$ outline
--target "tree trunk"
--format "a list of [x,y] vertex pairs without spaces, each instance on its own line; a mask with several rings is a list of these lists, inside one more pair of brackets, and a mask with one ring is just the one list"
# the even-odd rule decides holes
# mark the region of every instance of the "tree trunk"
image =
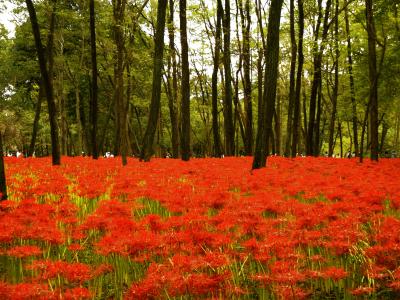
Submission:
[[376,58],[376,34],[374,22],[373,11],[373,0],[365,0],[366,8],[366,22],[368,37],[368,51],[369,73],[369,86],[370,120],[370,129],[371,147],[371,151],[370,156],[371,160],[378,161],[379,142],[378,129],[378,78]]
[[290,0],[290,29],[291,51],[290,73],[289,94],[288,114],[287,121],[286,139],[285,148],[285,156],[289,156],[291,143],[292,139],[293,131],[293,115],[295,98],[296,96],[295,92],[295,88],[296,80],[295,82],[296,63],[296,59],[297,47],[296,43],[294,21],[295,23],[294,17],[295,11],[294,4],[294,0]]
[[271,0],[271,5],[269,14],[266,52],[269,55],[266,57],[265,76],[265,82],[262,106],[261,121],[257,133],[257,138],[255,152],[252,168],[257,169],[266,166],[266,149],[267,151],[272,128],[272,120],[275,107],[276,88],[278,72],[279,52],[279,35],[281,11],[283,0]]
[[251,66],[250,34],[251,19],[250,10],[250,0],[246,0],[244,10],[243,9],[242,0],[240,0],[240,10],[242,25],[243,46],[242,50],[243,58],[243,68],[244,76],[243,80],[244,104],[246,116],[245,121],[245,154],[251,156],[253,151],[253,126],[252,95],[252,90],[250,74]]
[[307,150],[306,148],[307,155],[313,155],[317,152],[318,144],[315,138],[316,130],[319,130],[316,123],[316,115],[317,103],[318,91],[321,85],[322,77],[322,73],[321,69],[322,65],[322,58],[325,46],[329,25],[328,21],[331,3],[331,0],[327,0],[326,4],[324,17],[322,37],[321,36],[320,47],[319,44],[319,32],[320,22],[322,14],[322,1],[318,0],[319,12],[317,24],[315,32],[316,35],[314,41],[314,62],[313,79],[310,98],[309,117],[307,133]]
[[169,0],[169,19],[168,23],[169,41],[170,56],[169,59],[169,73],[172,66],[172,76],[168,76],[170,81],[172,77],[172,90],[168,99],[169,110],[170,114],[171,126],[171,133],[172,155],[173,158],[179,158],[179,129],[177,113],[177,107],[178,97],[177,93],[178,89],[177,75],[177,71],[176,52],[174,38],[174,0]]
[[212,127],[214,143],[214,151],[213,155],[216,157],[221,157],[222,153],[218,119],[218,72],[220,60],[221,36],[221,23],[223,14],[223,10],[221,0],[217,0],[217,20],[215,38],[215,43],[214,58],[212,78]]
[[90,106],[91,133],[92,155],[93,159],[97,159],[99,154],[98,152],[97,135],[97,123],[98,97],[97,72],[98,74],[97,67],[96,40],[95,15],[94,4],[94,0],[90,0],[89,6],[90,14],[90,32],[91,54],[91,62],[92,80],[91,82],[92,94]]
[[234,135],[233,116],[232,93],[232,88],[231,84],[232,80],[231,67],[231,60],[230,37],[231,24],[230,11],[230,0],[225,0],[225,8],[223,21],[224,41],[224,51],[223,56],[224,60],[225,80],[225,87],[224,110],[224,119],[225,141],[225,154],[229,156],[234,155]]
[[0,195],[1,193],[0,201],[8,199],[7,198],[7,191],[6,178],[5,173],[4,160],[3,155],[4,157],[3,146],[3,135],[1,131],[0,132]]
[[40,116],[42,103],[42,100],[44,92],[43,84],[41,83],[40,82],[38,97],[35,112],[34,120],[32,128],[32,133],[31,140],[28,152],[28,157],[32,157],[35,151],[36,138],[37,136],[39,125]]
[[[338,22],[338,18],[335,18],[335,34],[334,32],[335,40],[335,51],[334,74],[334,83],[332,99],[332,109],[329,129],[328,156],[331,157],[333,153],[334,149],[333,141],[334,139],[334,133],[336,117],[337,107],[338,90],[339,80],[339,54],[340,56],[339,47],[339,40],[338,42],[339,37],[338,28],[339,30]],[[336,0],[335,7],[335,14],[338,15],[339,7],[339,0]]]
[[300,127],[300,109],[301,95],[302,75],[304,58],[303,51],[303,45],[304,23],[304,17],[303,0],[298,0],[299,27],[298,38],[298,62],[296,78],[296,87],[294,104],[293,123],[292,130],[293,134],[292,143],[291,156],[294,157],[296,156],[298,144]]
[[143,145],[140,158],[145,161],[149,161],[153,153],[153,145],[155,133],[157,126],[160,108],[161,90],[161,86],[163,59],[164,41],[165,19],[166,14],[167,0],[158,0],[157,17],[157,22],[155,36],[155,42],[154,40],[155,47],[153,63],[153,75],[152,96],[150,106],[150,110],[148,122],[145,134],[143,140]]
[[353,72],[353,65],[352,52],[350,32],[348,12],[348,9],[346,5],[345,12],[346,33],[347,39],[347,48],[348,68],[349,76],[350,90],[352,109],[352,118],[353,136],[354,150],[357,156],[359,154],[358,131],[357,109],[356,105],[355,92]]
[[181,93],[181,118],[182,122],[181,137],[181,148],[182,160],[187,161],[190,159],[190,80],[188,54],[187,30],[186,7],[186,0],[179,0],[180,18],[180,25],[181,47],[182,72]]
[[127,128],[126,124],[127,112],[127,107],[124,98],[124,35],[123,28],[126,0],[113,0],[113,6],[114,20],[115,24],[114,31],[114,35],[116,47],[116,65],[114,69],[115,71],[115,88],[116,114],[116,125],[119,130],[119,140],[116,141],[119,145],[122,161],[122,165],[127,165]]
[[[44,49],[42,45],[39,27],[34,6],[32,0],[26,0],[26,3],[29,14],[37,52],[40,70],[46,94],[46,97],[48,105],[48,109],[50,125],[51,136],[52,152],[52,165],[61,165],[61,160],[60,149],[58,133],[58,127],[56,119],[57,114],[56,111],[56,107],[54,99],[52,79],[49,75],[45,60]],[[55,8],[55,0],[53,4]]]

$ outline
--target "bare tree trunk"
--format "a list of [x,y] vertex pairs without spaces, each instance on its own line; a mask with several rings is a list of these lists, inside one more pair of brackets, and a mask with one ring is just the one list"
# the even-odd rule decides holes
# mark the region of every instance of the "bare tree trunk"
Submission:
[[[52,79],[49,75],[45,60],[44,49],[42,45],[39,27],[38,25],[36,13],[32,0],[26,0],[26,3],[28,10],[31,22],[39,63],[40,70],[46,94],[50,124],[51,137],[52,149],[52,165],[60,165],[61,163],[60,147],[59,142],[57,121],[56,120],[56,107],[54,99]],[[55,7],[55,0],[53,4]]]
[[91,82],[92,94],[90,106],[91,135],[92,155],[93,159],[97,159],[99,155],[98,151],[97,136],[97,123],[98,97],[97,72],[98,74],[97,67],[96,40],[95,14],[94,5],[94,0],[90,0],[89,4],[90,16],[90,31],[91,53],[92,80]]
[[225,0],[225,9],[223,21],[224,41],[224,53],[223,57],[224,59],[225,81],[225,87],[224,110],[224,119],[225,141],[225,149],[226,155],[230,156],[234,155],[234,135],[235,133],[233,123],[233,116],[232,93],[232,89],[231,82],[232,84],[231,63],[230,34],[231,26],[230,27],[231,20],[230,13],[230,0]]
[[267,40],[266,51],[269,55],[266,57],[265,76],[265,84],[262,104],[261,109],[262,109],[260,127],[257,132],[257,138],[254,158],[252,168],[257,169],[266,166],[266,153],[272,129],[272,120],[275,107],[276,89],[278,72],[279,52],[279,35],[281,11],[283,0],[271,0],[271,5],[269,15]]
[[42,103],[42,100],[44,92],[43,84],[41,83],[40,82],[38,97],[35,112],[34,120],[32,128],[32,133],[31,140],[28,152],[28,157],[32,157],[35,151],[36,138],[37,136],[39,125],[40,116]]
[[373,9],[373,0],[365,0],[366,10],[366,22],[368,37],[368,50],[369,72],[369,78],[370,92],[369,94],[370,112],[371,154],[370,153],[371,160],[378,161],[379,142],[378,129],[378,78],[376,58],[376,34],[374,22]]
[[180,18],[180,25],[181,47],[182,82],[181,83],[181,118],[182,122],[181,137],[181,148],[182,160],[187,161],[189,160],[191,155],[190,150],[190,79],[188,55],[187,29],[186,8],[186,0],[179,0]]
[[126,121],[127,115],[126,104],[124,98],[124,35],[123,28],[126,0],[114,0],[113,3],[114,23],[115,21],[114,30],[114,35],[116,47],[116,65],[114,70],[115,72],[115,90],[116,112],[116,125],[119,131],[119,140],[116,141],[119,145],[122,161],[122,165],[127,165],[127,132]]
[[322,58],[325,47],[325,42],[327,37],[329,26],[328,20],[332,0],[327,0],[325,8],[325,12],[324,16],[322,36],[321,35],[320,46],[319,43],[319,33],[320,23],[322,16],[322,0],[318,0],[319,11],[317,24],[315,32],[316,35],[314,41],[314,64],[313,79],[310,98],[309,116],[309,120],[307,132],[307,155],[313,155],[317,152],[318,144],[315,137],[316,131],[319,131],[319,125],[316,121],[316,115],[318,91],[321,85],[322,77]]
[[242,52],[243,60],[243,68],[244,76],[243,80],[244,98],[244,103],[246,116],[245,121],[245,140],[244,144],[245,148],[245,155],[252,155],[253,149],[253,126],[252,95],[252,90],[250,74],[251,64],[250,36],[251,17],[250,12],[250,0],[246,0],[244,10],[243,9],[242,0],[240,0],[239,6],[241,17],[242,28],[243,44]]
[[303,51],[303,45],[304,23],[304,17],[303,0],[298,0],[299,27],[298,38],[298,62],[296,78],[296,88],[294,106],[293,127],[292,129],[293,133],[291,154],[292,158],[296,156],[298,144],[300,127],[300,107],[301,97],[302,75],[304,58]]
[[169,19],[168,23],[169,41],[170,56],[168,61],[169,65],[168,70],[171,74],[171,66],[172,68],[172,76],[169,74],[169,80],[170,82],[172,77],[172,86],[170,94],[168,101],[170,116],[171,124],[171,134],[172,154],[173,158],[179,158],[179,129],[177,113],[177,107],[178,97],[177,93],[178,89],[177,75],[177,71],[176,52],[174,38],[174,0],[169,0]]
[[288,114],[287,121],[286,139],[285,148],[285,156],[289,156],[289,153],[291,153],[290,148],[292,144],[293,126],[293,116],[295,97],[296,97],[295,90],[296,80],[295,82],[296,62],[296,58],[297,48],[295,34],[295,28],[294,24],[295,22],[294,17],[295,11],[294,4],[294,0],[290,0],[290,29],[291,51],[290,73],[289,94]]
[[220,135],[219,131],[218,112],[218,71],[220,60],[221,36],[221,23],[223,14],[223,10],[221,0],[217,0],[217,20],[215,38],[214,61],[213,65],[212,82],[212,125],[214,144],[214,150],[213,155],[216,157],[221,157],[222,153]]
[[353,72],[353,65],[352,52],[350,32],[348,12],[348,9],[346,5],[345,12],[346,33],[347,37],[347,49],[348,67],[350,87],[350,91],[352,108],[352,118],[353,136],[354,146],[356,155],[360,154],[359,153],[358,132],[357,108],[355,96],[355,92]]
[[153,79],[152,96],[150,106],[149,118],[145,134],[143,140],[143,145],[140,158],[145,161],[149,161],[153,153],[153,143],[158,121],[160,107],[161,91],[162,68],[163,62],[164,38],[165,23],[167,0],[158,0],[157,17],[157,22],[155,36],[155,45],[153,69]]
[[1,193],[0,201],[8,199],[7,198],[7,191],[6,178],[5,171],[4,162],[3,155],[4,157],[3,146],[3,134],[0,130],[0,195]]
[[[335,18],[335,31],[334,35],[335,39],[335,47],[334,78],[334,83],[332,101],[332,109],[329,129],[328,156],[331,157],[333,153],[334,147],[333,142],[336,117],[337,107],[338,91],[339,79],[338,74],[339,76],[339,54],[340,56],[339,47],[339,43],[338,41],[339,37],[338,28],[339,30],[338,18]],[[336,0],[335,7],[335,14],[338,15],[339,7],[339,0]]]

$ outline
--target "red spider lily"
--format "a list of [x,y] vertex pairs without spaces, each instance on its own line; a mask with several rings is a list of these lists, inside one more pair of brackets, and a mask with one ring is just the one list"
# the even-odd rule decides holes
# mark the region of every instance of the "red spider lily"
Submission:
[[92,298],[92,294],[87,288],[81,287],[74,287],[76,288],[66,289],[63,295],[64,299],[69,300],[73,300],[90,299]]
[[37,279],[41,280],[45,280],[57,277],[58,275],[62,276],[70,282],[81,283],[91,279],[91,270],[89,266],[85,264],[81,263],[69,263],[62,261],[41,260],[37,260],[32,263],[27,269],[34,270],[38,271]]
[[10,284],[0,281],[0,298],[6,300],[41,299],[56,299],[56,293],[50,290],[47,285],[43,284],[35,283],[30,283]]
[[42,250],[39,247],[35,246],[25,245],[27,246],[17,246],[7,250],[6,254],[10,256],[21,258],[32,256],[37,256],[42,254]]
[[375,288],[371,287],[358,287],[358,288],[351,290],[350,293],[355,296],[358,296],[370,294],[374,292],[375,290]]
[[77,244],[72,244],[68,246],[68,250],[73,251],[80,251],[85,249],[81,246],[83,245]]
[[307,299],[312,293],[309,291],[307,291],[300,287],[291,285],[278,285],[274,287],[274,289],[280,300],[281,299],[291,299],[296,300]]
[[400,280],[396,280],[398,281],[394,281],[388,284],[387,286],[393,290],[399,292],[400,290]]
[[346,272],[343,268],[337,267],[331,266],[333,267],[329,267],[324,270],[321,271],[321,273],[324,278],[328,278],[333,280],[336,281],[347,277],[348,276],[348,272]]

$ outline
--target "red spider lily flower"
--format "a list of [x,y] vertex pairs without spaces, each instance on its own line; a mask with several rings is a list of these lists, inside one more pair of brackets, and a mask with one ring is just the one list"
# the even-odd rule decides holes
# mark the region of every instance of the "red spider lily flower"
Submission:
[[109,273],[113,271],[114,269],[112,265],[108,264],[101,264],[94,269],[91,274],[91,277],[97,277],[103,274]]
[[85,249],[81,246],[83,245],[77,244],[72,244],[68,246],[68,250],[73,251],[80,251]]
[[307,299],[312,293],[309,291],[307,291],[300,287],[291,285],[278,285],[274,287],[274,290],[278,297],[278,299],[291,299],[296,300]]
[[93,295],[92,294],[87,288],[81,287],[76,287],[74,288],[68,289],[64,292],[63,296],[65,300],[74,300],[91,299]]
[[26,268],[30,270],[35,270],[39,271],[37,279],[41,280],[45,280],[57,277],[59,275],[63,276],[66,279],[71,282],[78,283],[82,283],[90,279],[91,279],[91,270],[89,266],[85,264],[81,263],[68,263],[60,260],[56,261],[46,260],[38,260],[31,263],[32,264]]
[[6,300],[12,300],[45,299],[56,299],[56,295],[55,292],[51,291],[46,284],[32,283],[28,283],[10,284],[0,281],[0,298]]
[[361,286],[361,287],[356,288],[350,291],[351,294],[355,296],[358,296],[370,294],[374,292],[375,290],[375,288],[371,287],[365,287]]
[[387,285],[387,286],[393,290],[398,292],[399,290],[400,292],[400,280],[396,280],[398,281],[394,281]]
[[42,250],[39,247],[35,246],[25,245],[27,246],[16,246],[6,251],[7,255],[15,257],[22,258],[32,256],[37,256],[42,254]]
[[337,281],[344,278],[348,276],[348,272],[346,272],[343,268],[339,267],[331,266],[333,267],[329,267],[324,270],[321,271],[322,276],[325,278],[327,278]]

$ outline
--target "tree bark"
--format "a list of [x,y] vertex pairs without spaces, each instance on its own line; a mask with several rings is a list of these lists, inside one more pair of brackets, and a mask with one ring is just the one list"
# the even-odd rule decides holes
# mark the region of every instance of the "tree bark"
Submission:
[[244,75],[243,81],[244,103],[246,116],[245,121],[245,154],[251,156],[253,151],[253,122],[252,99],[252,88],[250,75],[251,65],[250,35],[251,18],[250,11],[250,0],[246,0],[244,9],[243,10],[242,0],[240,0],[240,10],[242,25],[243,46],[242,50],[243,62],[243,71]]
[[298,144],[300,127],[300,108],[301,96],[302,76],[304,59],[303,50],[303,45],[304,23],[304,17],[303,0],[298,0],[299,28],[298,37],[298,62],[296,78],[296,87],[294,103],[293,123],[292,130],[293,133],[292,142],[291,156],[294,157],[296,156]]
[[310,98],[309,117],[307,133],[307,139],[306,148],[307,155],[315,155],[318,147],[315,137],[316,131],[320,129],[317,127],[316,116],[317,103],[318,91],[320,87],[322,79],[322,73],[321,69],[322,65],[322,58],[325,46],[329,25],[328,21],[331,4],[331,0],[327,0],[325,10],[323,25],[323,30],[321,38],[320,47],[318,43],[319,39],[320,22],[322,15],[322,1],[320,0],[318,2],[319,10],[319,14],[315,32],[314,47],[314,64],[313,79]]
[[[35,9],[32,0],[26,0],[26,3],[29,14],[37,52],[40,70],[46,94],[46,98],[47,100],[51,134],[52,154],[52,165],[61,165],[61,160],[60,149],[58,133],[58,127],[56,117],[56,107],[54,99],[52,79],[49,75],[48,70],[46,66],[46,62],[44,53],[45,51],[42,45],[39,27],[38,23]],[[55,7],[55,0],[53,4]]]
[[0,201],[8,199],[7,198],[7,191],[6,178],[5,171],[4,160],[3,155],[4,157],[3,146],[3,134],[0,130],[0,195],[1,193]]
[[289,94],[289,102],[288,107],[287,126],[286,134],[285,151],[285,156],[289,156],[292,138],[293,132],[293,120],[294,116],[293,116],[295,97],[296,97],[295,90],[296,80],[295,82],[296,62],[297,58],[296,56],[297,52],[297,48],[295,35],[294,18],[295,11],[294,6],[294,0],[290,0],[290,29],[291,51],[290,73]]
[[115,75],[115,87],[114,93],[116,108],[116,120],[117,132],[119,129],[119,135],[118,133],[116,143],[118,143],[122,161],[122,165],[127,165],[127,128],[126,124],[127,112],[127,106],[124,99],[124,36],[123,27],[125,12],[126,0],[113,0],[114,28],[114,36],[116,47],[116,66],[114,67]]
[[[332,100],[332,109],[329,130],[328,152],[328,156],[331,157],[333,153],[334,149],[334,145],[333,145],[335,125],[337,108],[338,89],[339,81],[339,54],[340,56],[339,48],[339,32],[338,34],[339,27],[338,18],[335,18],[334,38],[335,38],[335,51],[334,74],[334,82]],[[338,15],[339,7],[339,0],[336,0],[335,7],[335,15]]]
[[225,8],[223,21],[224,41],[224,46],[223,57],[224,61],[225,81],[224,113],[224,119],[225,141],[225,154],[229,156],[234,155],[234,134],[235,134],[233,122],[232,88],[231,60],[230,37],[231,24],[230,9],[230,0],[225,0]]
[[[171,126],[171,133],[172,155],[173,158],[179,158],[179,129],[177,113],[177,107],[178,97],[177,93],[178,89],[177,72],[176,51],[174,39],[174,0],[169,0],[169,19],[168,23],[169,41],[169,48],[170,52],[169,61],[169,67],[168,69],[170,74],[172,69],[172,76],[169,74],[169,80],[170,82],[172,77],[172,86],[170,94],[168,101],[170,116]],[[171,85],[171,83],[168,84]]]
[[370,114],[370,125],[371,151],[370,156],[371,160],[378,161],[379,144],[378,127],[378,78],[376,56],[376,35],[373,12],[373,0],[365,0],[366,10],[366,22],[368,37],[368,52],[369,74],[369,92]]
[[215,37],[215,42],[214,57],[212,79],[212,127],[214,144],[214,148],[213,155],[216,157],[221,157],[222,153],[221,144],[221,140],[219,131],[218,112],[218,74],[220,59],[221,37],[221,25],[223,14],[223,10],[221,0],[217,0],[217,19]]
[[97,65],[96,40],[95,12],[94,5],[94,0],[90,0],[89,6],[90,14],[90,32],[91,54],[91,64],[92,80],[91,82],[92,94],[90,106],[91,131],[91,135],[92,155],[93,159],[97,159],[99,155],[98,151],[97,134],[97,123],[98,99],[98,95],[97,72],[98,74]]
[[350,31],[348,12],[348,9],[346,5],[345,12],[346,33],[347,39],[347,50],[348,68],[350,88],[350,93],[352,108],[352,120],[353,136],[354,150],[357,156],[359,153],[358,130],[357,109],[355,95],[355,90],[353,72],[353,66],[352,51]]
[[35,151],[36,138],[37,136],[39,125],[40,116],[41,112],[42,100],[44,92],[43,84],[41,83],[40,82],[38,97],[36,105],[34,120],[32,127],[32,133],[28,154],[29,157],[32,157]]
[[145,134],[143,140],[143,145],[140,157],[140,160],[149,161],[154,151],[153,148],[154,137],[157,126],[160,107],[162,70],[163,60],[164,40],[165,20],[166,14],[167,0],[158,0],[157,17],[157,21],[154,45],[155,43],[155,49],[153,63],[153,79],[152,94],[150,106],[150,110],[148,122]]
[[190,159],[190,80],[188,54],[187,29],[186,0],[179,0],[180,15],[180,25],[181,47],[182,72],[181,91],[181,118],[182,122],[181,137],[181,150],[182,160],[187,161]]
[[267,40],[266,51],[269,55],[266,57],[265,76],[264,78],[265,82],[263,100],[261,108],[262,109],[260,127],[257,132],[257,138],[254,158],[252,168],[257,169],[266,166],[266,149],[267,151],[272,128],[272,120],[275,107],[276,90],[278,70],[279,54],[279,35],[281,11],[283,0],[271,0],[271,5],[269,15]]

